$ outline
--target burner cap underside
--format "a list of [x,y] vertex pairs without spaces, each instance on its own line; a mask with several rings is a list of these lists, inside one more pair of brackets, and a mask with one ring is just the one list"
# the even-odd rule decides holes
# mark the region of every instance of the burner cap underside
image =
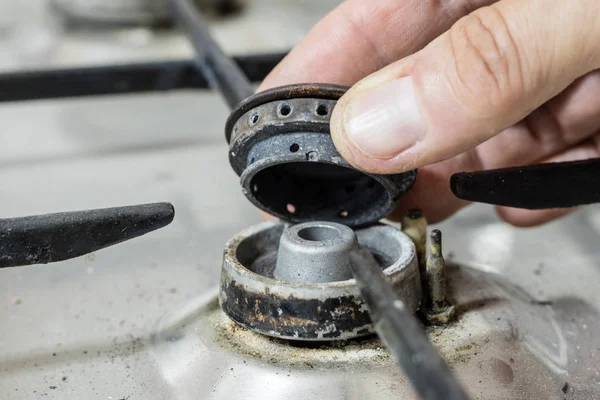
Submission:
[[227,123],[226,131],[230,146],[229,158],[234,171],[239,175],[243,193],[258,208],[287,222],[296,223],[321,220],[335,222],[355,228],[373,225],[393,211],[400,197],[412,187],[416,178],[416,170],[394,175],[369,174],[356,169],[344,160],[335,147],[329,133],[330,117],[339,97],[346,91],[338,86],[301,84],[282,87],[259,93],[241,103],[232,113]]

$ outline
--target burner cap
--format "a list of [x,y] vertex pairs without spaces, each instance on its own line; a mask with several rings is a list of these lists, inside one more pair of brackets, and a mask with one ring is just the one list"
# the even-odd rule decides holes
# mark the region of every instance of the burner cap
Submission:
[[276,88],[258,93],[243,101],[231,114],[226,125],[226,135],[230,145],[230,163],[240,178],[243,192],[251,202],[264,211],[285,221],[295,223],[319,220],[336,222],[352,227],[371,225],[388,215],[394,208],[401,195],[411,188],[416,178],[416,170],[394,175],[380,175],[361,172],[346,162],[337,151],[331,139],[329,128],[330,115],[337,101],[348,88],[333,85],[315,84],[299,84]]

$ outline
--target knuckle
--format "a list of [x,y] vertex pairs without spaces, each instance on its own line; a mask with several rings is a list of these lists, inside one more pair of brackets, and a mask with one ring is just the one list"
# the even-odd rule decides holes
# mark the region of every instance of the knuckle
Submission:
[[500,12],[489,6],[475,11],[459,21],[450,31],[448,37],[453,65],[449,65],[449,82],[452,90],[457,98],[467,109],[479,114],[486,114],[493,113],[495,109],[511,103],[519,98],[523,91],[523,66],[518,47],[513,37],[510,26]]

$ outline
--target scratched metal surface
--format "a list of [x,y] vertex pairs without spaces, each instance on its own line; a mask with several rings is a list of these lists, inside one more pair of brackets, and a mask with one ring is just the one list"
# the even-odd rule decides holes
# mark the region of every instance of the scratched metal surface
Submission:
[[[236,328],[217,310],[215,295],[224,243],[240,230],[260,220],[244,197],[228,164],[222,126],[228,112],[217,95],[197,92],[0,105],[0,217],[160,201],[173,201],[178,215],[169,227],[133,241],[84,257],[54,265],[0,270],[0,398],[5,399],[290,399],[325,397],[333,399],[369,399],[411,398],[413,392],[378,341],[367,341],[342,349],[315,350],[291,347]],[[430,330],[431,338],[475,398],[600,399],[597,355],[600,264],[600,209],[593,207],[540,229],[520,230],[501,224],[488,206],[470,207],[440,226],[445,233],[445,252],[457,264],[500,275],[508,295],[467,270],[453,270],[452,279],[453,295],[465,311],[459,323],[446,330]],[[0,2],[0,66],[5,69],[112,62],[190,56],[190,48],[180,36],[168,32],[158,35],[141,29],[106,32],[62,32],[36,0],[18,2]],[[248,12],[235,21],[214,22],[218,39],[232,52],[279,50],[291,46],[336,2],[253,0]]]

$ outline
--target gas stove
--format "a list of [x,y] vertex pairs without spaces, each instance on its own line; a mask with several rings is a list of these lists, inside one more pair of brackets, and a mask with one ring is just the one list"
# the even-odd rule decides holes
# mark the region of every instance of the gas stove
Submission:
[[[203,80],[191,75],[185,86],[196,90],[141,94],[125,84],[118,95],[2,103],[0,111],[4,127],[0,157],[3,218],[167,201],[174,205],[175,217],[168,226],[121,244],[58,263],[0,269],[0,320],[5,324],[0,336],[0,398],[5,399],[71,398],[126,399],[203,399],[418,398],[413,386],[385,345],[359,317],[368,307],[358,305],[345,332],[337,322],[314,329],[309,316],[284,326],[275,323],[290,320],[266,317],[285,313],[293,304],[267,303],[267,312],[236,312],[242,298],[230,285],[232,274],[248,276],[240,266],[261,272],[261,284],[296,280],[299,285],[269,285],[270,302],[278,293],[305,286],[291,298],[302,298],[311,280],[323,296],[341,298],[332,290],[360,291],[336,283],[353,279],[340,267],[333,278],[318,277],[309,265],[302,269],[292,262],[284,255],[299,239],[327,239],[328,222],[304,232],[295,220],[295,237],[284,222],[261,222],[255,208],[240,191],[240,181],[227,161],[228,148],[221,133],[229,112],[218,95],[205,89]],[[471,399],[587,399],[600,398],[598,362],[598,264],[597,239],[600,229],[600,210],[593,206],[544,227],[526,230],[509,227],[497,219],[491,207],[475,204],[442,224],[427,227],[427,233],[439,228],[443,235],[443,253],[447,266],[447,297],[457,314],[450,324],[426,326],[427,337]],[[191,47],[177,31],[122,27],[91,31],[57,29],[37,2],[24,3],[20,15],[30,23],[49,31],[13,27],[0,45],[14,56],[3,65],[4,70],[80,67],[105,68],[97,62],[106,60],[128,78],[127,65],[142,63],[156,70],[193,68]],[[315,14],[297,18],[282,31],[265,12],[286,16],[297,2],[265,1],[251,1],[240,16],[211,22],[218,40],[232,54],[276,53],[287,49],[336,2],[311,2]],[[373,248],[401,271],[418,270],[418,245],[412,254],[407,220],[403,226],[387,222],[379,226],[354,229],[359,245]],[[39,47],[23,49],[16,44],[20,34],[40,41]],[[250,32],[263,40],[239,43],[240,31],[258,26]],[[406,251],[402,261],[385,252],[395,244]],[[399,279],[401,286],[415,295],[423,288]],[[301,203],[279,211],[301,216]],[[335,210],[341,222],[355,214],[346,210]],[[382,230],[390,245],[380,249],[385,239],[371,239]],[[263,249],[260,261],[247,250]],[[61,88],[36,86],[55,93]],[[36,25],[34,15],[47,23]],[[268,243],[260,248],[247,243]]]

